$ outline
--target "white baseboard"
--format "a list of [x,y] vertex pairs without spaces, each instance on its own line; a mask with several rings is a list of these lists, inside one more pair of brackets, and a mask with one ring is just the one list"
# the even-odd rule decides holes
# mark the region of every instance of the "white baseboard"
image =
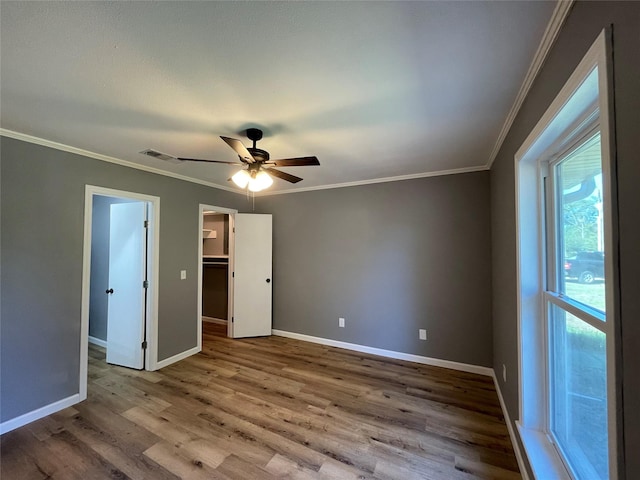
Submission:
[[493,369],[486,367],[433,358],[400,352],[393,351],[334,340],[302,334],[274,329],[271,333],[274,335],[330,346],[396,359],[409,361],[417,363],[457,370],[472,373],[488,376],[493,376]]
[[32,422],[40,419],[46,416],[57,412],[80,402],[80,394],[76,394],[50,404],[1,423],[0,424],[0,434],[6,433]]
[[202,321],[205,322],[214,323],[218,324],[227,325],[228,323],[228,321],[223,319],[220,319],[212,317],[202,316]]
[[197,346],[185,351],[163,360],[157,362],[153,370],[158,370],[165,367],[177,362],[192,355],[199,353],[201,350],[201,348]]
[[522,453],[519,447],[514,429],[507,410],[495,372],[493,369],[492,374],[495,387],[508,430],[517,461],[523,480],[529,480],[529,478],[525,465]]
[[88,342],[99,346],[105,348],[107,348],[107,342],[104,340],[92,336],[88,336]]

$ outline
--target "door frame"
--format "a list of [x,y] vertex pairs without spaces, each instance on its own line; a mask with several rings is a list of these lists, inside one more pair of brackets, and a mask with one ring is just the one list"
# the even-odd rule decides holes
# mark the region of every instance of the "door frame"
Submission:
[[202,293],[203,283],[202,279],[203,275],[203,219],[205,211],[214,211],[217,213],[229,215],[229,240],[228,281],[228,295],[227,336],[233,338],[233,323],[231,320],[233,317],[233,278],[235,250],[235,240],[234,229],[235,215],[239,211],[233,209],[205,204],[199,204],[198,237],[197,259],[198,269],[197,310],[197,341],[198,351],[202,351]]
[[85,189],[83,260],[81,305],[81,333],[80,337],[79,392],[81,401],[87,399],[89,316],[91,263],[91,253],[93,200],[95,196],[107,196],[147,202],[149,206],[148,212],[147,271],[149,286],[147,291],[146,308],[147,313],[146,332],[147,348],[145,352],[145,370],[157,370],[158,293],[159,277],[159,242],[160,197],[86,184]]

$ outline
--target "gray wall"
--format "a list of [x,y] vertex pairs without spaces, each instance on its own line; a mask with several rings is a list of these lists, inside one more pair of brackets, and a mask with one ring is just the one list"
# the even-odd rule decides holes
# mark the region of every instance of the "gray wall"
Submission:
[[[256,210],[273,214],[274,269],[273,274],[273,328],[374,347],[490,367],[492,360],[492,342],[490,310],[490,255],[489,172],[482,172],[319,191],[256,198]],[[418,340],[418,328],[426,328],[428,337],[427,342]],[[346,317],[346,328],[338,328],[338,317]]]
[[509,373],[506,385],[498,376],[507,407],[512,421],[518,419],[518,410],[516,278],[516,242],[514,192],[514,154],[538,121],[603,28],[612,25],[614,38],[615,118],[617,129],[617,169],[619,221],[619,257],[620,301],[618,305],[622,335],[619,351],[622,360],[618,365],[624,385],[624,405],[618,405],[624,427],[626,462],[622,467],[628,480],[640,478],[640,402],[640,294],[640,222],[640,187],[640,162],[638,158],[640,149],[640,2],[577,2],[572,11],[512,127],[491,170],[492,252],[493,270],[494,368],[498,371],[504,363]]
[[[0,376],[1,422],[78,393],[84,199],[85,183],[160,197],[159,335],[159,361],[196,346],[197,284],[197,255],[199,203],[246,210],[250,206],[244,196],[88,158],[8,138],[1,136],[1,275]],[[179,280],[180,269],[187,269],[187,280]]]
[[108,297],[105,292],[108,287],[109,280],[110,212],[110,205],[117,203],[129,203],[129,200],[104,196],[95,196],[93,201],[92,218],[91,265],[90,288],[89,323],[89,335],[96,338],[106,341],[107,337],[108,305]]

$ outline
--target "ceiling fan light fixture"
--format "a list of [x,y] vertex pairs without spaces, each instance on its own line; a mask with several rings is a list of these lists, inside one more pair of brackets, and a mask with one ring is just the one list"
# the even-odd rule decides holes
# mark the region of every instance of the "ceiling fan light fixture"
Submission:
[[243,189],[249,184],[250,180],[252,180],[251,176],[247,170],[243,169],[235,174],[231,177],[234,183],[239,187]]
[[255,177],[249,179],[248,183],[248,187],[250,191],[254,192],[258,192],[265,189],[269,187],[273,184],[273,178],[264,171],[260,171],[255,174]]

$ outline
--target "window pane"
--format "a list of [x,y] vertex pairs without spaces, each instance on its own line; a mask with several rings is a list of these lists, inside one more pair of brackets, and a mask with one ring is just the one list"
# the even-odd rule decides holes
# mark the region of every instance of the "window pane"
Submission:
[[550,335],[550,378],[551,428],[565,457],[580,479],[608,479],[608,448],[605,334],[555,305],[551,305]]
[[555,168],[557,191],[557,215],[556,230],[558,237],[558,253],[559,292],[605,313],[604,231],[601,148],[600,135],[597,134],[564,158]]

